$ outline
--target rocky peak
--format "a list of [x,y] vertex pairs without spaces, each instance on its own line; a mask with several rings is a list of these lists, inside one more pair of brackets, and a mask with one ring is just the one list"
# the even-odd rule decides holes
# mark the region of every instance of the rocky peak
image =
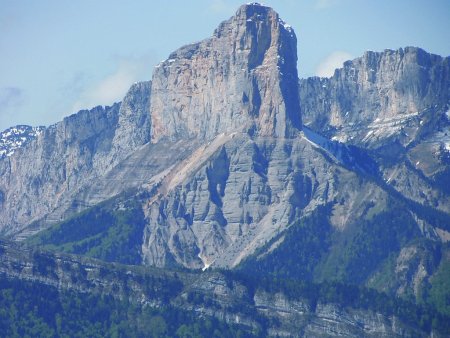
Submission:
[[152,81],[151,118],[152,143],[166,137],[171,139],[188,138],[198,138],[208,140],[221,133],[246,132],[256,136],[292,137],[301,127],[296,65],[297,59],[295,34],[291,27],[281,20],[278,14],[270,8],[256,3],[251,3],[240,7],[235,15],[219,25],[211,38],[180,48],[155,68]]

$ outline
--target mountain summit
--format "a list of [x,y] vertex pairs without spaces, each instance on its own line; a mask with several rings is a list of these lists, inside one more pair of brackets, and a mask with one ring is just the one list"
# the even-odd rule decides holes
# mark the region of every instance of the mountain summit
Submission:
[[251,135],[282,137],[292,137],[301,127],[298,87],[296,36],[291,27],[285,23],[273,9],[256,3],[251,3],[240,7],[234,16],[219,25],[211,38],[182,47],[170,55],[168,59],[158,65],[153,73],[151,106],[152,130],[152,141],[156,142],[165,136],[174,139],[195,137],[210,140],[220,133],[229,133],[237,131],[247,132]]

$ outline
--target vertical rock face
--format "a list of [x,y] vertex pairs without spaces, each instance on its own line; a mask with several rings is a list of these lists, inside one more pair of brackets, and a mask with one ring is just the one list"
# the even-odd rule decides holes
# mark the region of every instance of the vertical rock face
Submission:
[[397,51],[387,50],[381,53],[367,52],[363,56],[352,61],[347,61],[342,69],[337,69],[332,78],[310,78],[300,81],[300,91],[303,122],[315,130],[344,142],[375,147],[397,139],[404,144],[411,143],[421,126],[420,119],[428,108],[443,109],[450,101],[450,59],[430,54],[419,48],[408,47]]
[[146,81],[144,82],[138,82],[132,85],[122,102],[119,113],[117,130],[116,129],[113,141],[114,149],[115,150],[114,155],[122,158],[127,155],[138,147],[150,141],[150,103],[151,81]]
[[[209,141],[204,147],[200,148],[163,180],[158,201],[152,201],[145,210],[149,223],[144,233],[143,258],[147,264],[163,266],[175,263],[194,268],[208,266],[214,262],[219,266],[233,266],[244,256],[253,251],[260,241],[266,240],[279,230],[281,222],[285,226],[308,205],[312,194],[309,179],[296,171],[292,164],[310,144],[297,143],[301,126],[296,63],[296,37],[291,27],[282,21],[277,13],[270,8],[254,3],[240,7],[235,16],[224,22],[215,31],[212,38],[181,48],[170,55],[168,59],[156,67],[152,82],[151,115],[151,135],[153,144],[165,138],[173,140],[194,138]],[[299,205],[289,201],[294,194],[301,195]],[[323,194],[322,186],[317,194]]]
[[265,136],[290,137],[301,128],[296,65],[297,60],[295,32],[280,19],[277,13],[270,8],[255,3],[242,6],[232,18],[222,23],[215,31],[213,37],[198,43],[185,46],[171,54],[168,59],[157,66],[153,76],[151,107],[152,131],[152,143],[166,137],[173,139],[197,137],[203,139],[211,139],[221,133],[233,132],[239,130],[246,131],[253,135]]
[[447,179],[450,166],[447,160],[450,147],[450,120],[448,112],[450,105],[450,58],[431,54],[419,48],[409,47],[395,51],[387,50],[380,53],[366,52],[363,56],[352,61],[347,61],[342,69],[337,69],[331,78],[310,78],[300,81],[300,90],[302,117],[305,124],[312,129],[332,139],[370,149],[375,150],[385,159],[380,167],[384,180],[403,195],[417,202],[448,212],[450,208]]

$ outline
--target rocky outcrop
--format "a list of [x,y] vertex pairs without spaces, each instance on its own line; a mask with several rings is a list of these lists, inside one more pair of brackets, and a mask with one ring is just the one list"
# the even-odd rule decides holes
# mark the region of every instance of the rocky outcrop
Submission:
[[0,189],[4,197],[0,212],[0,228],[3,234],[13,233],[25,225],[42,217],[60,204],[62,199],[67,198],[76,190],[99,172],[105,170],[109,165],[101,160],[111,149],[114,132],[117,124],[119,105],[104,108],[98,106],[90,111],[85,110],[66,118],[61,122],[48,128],[36,139],[10,157],[0,160]]
[[427,110],[432,109],[432,115],[442,115],[450,99],[450,59],[430,54],[419,48],[409,47],[398,50],[386,50],[382,52],[367,52],[361,57],[354,60],[345,62],[343,69],[337,69],[331,78],[320,78],[316,77],[300,80],[301,110],[304,124],[328,137],[344,142],[375,148],[397,140],[404,145],[409,144],[421,134],[421,130],[426,127],[430,114]]
[[[164,267],[175,265],[195,269],[212,267],[232,268],[254,253],[261,257],[269,252],[257,252],[277,236],[269,251],[283,246],[284,231],[294,225],[299,225],[319,207],[326,206],[327,214],[322,218],[330,224],[330,245],[348,261],[366,249],[364,226],[370,229],[381,222],[370,222],[389,208],[390,203],[399,207],[407,220],[390,255],[398,259],[398,275],[403,277],[393,288],[416,291],[436,266],[429,264],[423,274],[425,263],[416,264],[418,252],[406,250],[416,236],[437,242],[449,237],[448,216],[435,210],[449,211],[449,196],[445,189],[445,172],[440,165],[447,159],[448,114],[444,114],[448,100],[448,60],[414,48],[380,53],[367,53],[361,58],[349,62],[330,79],[311,78],[298,83],[296,65],[296,38],[292,29],[271,8],[254,3],[241,7],[233,17],[220,25],[210,39],[178,49],[155,69],[152,81],[133,85],[122,103],[80,112],[49,128],[13,155],[0,161],[0,233],[21,239],[94,205],[110,199],[111,214],[132,204],[141,204],[147,223],[137,245],[142,243],[142,264]],[[386,261],[384,244],[375,241],[370,248],[377,256],[358,281],[364,284]],[[422,162],[434,147],[422,146],[430,138],[444,144],[431,166]],[[320,245],[321,232],[313,227],[308,235]],[[331,331],[351,335],[353,331],[336,325]],[[370,327],[386,322],[372,316]],[[342,262],[330,259],[328,272]],[[355,319],[347,317],[350,327],[361,324]],[[327,314],[318,326],[335,318]],[[272,300],[281,309],[284,299]],[[298,303],[291,306],[309,312]],[[321,329],[311,327],[312,336]],[[307,127],[301,127],[302,113]],[[407,237],[402,231],[410,226]],[[441,182],[434,179],[440,173]]]
[[151,108],[152,130],[152,142],[156,142],[165,137],[173,139],[197,137],[203,139],[210,140],[219,134],[241,131],[260,136],[293,137],[301,127],[299,106],[296,62],[297,58],[295,33],[290,26],[283,22],[275,11],[268,7],[253,3],[241,7],[232,18],[222,23],[215,31],[213,37],[198,43],[185,46],[171,54],[168,59],[157,66],[153,74]]
[[381,53],[367,52],[361,57],[354,60],[345,62],[343,69],[337,69],[331,78],[320,78],[316,77],[300,80],[300,92],[302,117],[305,125],[328,138],[370,150],[377,157],[381,174],[386,183],[405,197],[414,201],[450,213],[450,199],[447,179],[450,168],[448,160],[450,145],[450,122],[448,115],[450,104],[450,58],[431,54],[419,48],[408,47],[397,51],[387,50]]

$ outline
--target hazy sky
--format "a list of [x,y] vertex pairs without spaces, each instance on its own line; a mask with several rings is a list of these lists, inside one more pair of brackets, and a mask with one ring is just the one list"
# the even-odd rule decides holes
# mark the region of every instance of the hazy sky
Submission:
[[[209,37],[220,22],[230,17],[243,2],[231,0],[162,1],[142,0],[115,1],[111,0],[0,0],[0,131],[14,124],[48,125],[56,122],[80,109],[120,101],[132,82],[151,79],[153,67],[180,46]],[[450,0],[267,0],[262,2],[272,7],[295,29],[298,38],[299,70],[300,78],[315,75],[328,76],[343,60],[361,56],[365,50],[379,51],[409,46],[419,46],[430,52],[446,56],[450,55]]]

